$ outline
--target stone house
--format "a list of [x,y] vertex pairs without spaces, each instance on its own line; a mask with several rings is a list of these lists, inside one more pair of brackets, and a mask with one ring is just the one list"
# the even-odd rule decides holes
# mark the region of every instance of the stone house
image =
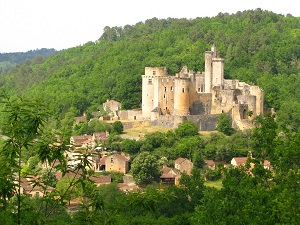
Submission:
[[[120,172],[125,174],[128,172],[129,168],[129,158],[126,157],[122,155],[118,154],[114,154],[112,155],[107,156],[103,159],[105,159],[105,171],[110,172],[108,171]],[[103,163],[104,160],[99,160]]]
[[[42,188],[41,187],[32,185],[30,181],[31,181],[30,179],[26,178],[22,178],[20,179],[21,183],[20,185],[21,187],[21,194],[27,195],[31,197],[42,197],[44,196],[44,192]],[[46,191],[49,192],[53,191],[55,189],[53,188],[48,186]]]
[[265,169],[271,170],[272,169],[270,161],[266,160],[264,160],[264,162],[262,164]]
[[107,132],[95,132],[94,134],[93,132],[92,139],[92,143],[93,147],[100,146],[101,146],[102,143],[108,139],[109,133]]
[[179,179],[181,176],[179,171],[173,168],[166,166],[162,166],[164,167],[160,170],[161,174],[160,179],[163,185],[167,186],[172,185],[178,185],[179,183]]
[[174,165],[175,169],[179,170],[180,172],[185,173],[189,175],[191,175],[191,172],[193,167],[193,163],[189,160],[185,158],[179,158],[175,160]]
[[216,163],[212,160],[204,160],[205,164],[205,166],[209,169],[215,169],[216,165]]
[[94,182],[96,186],[99,186],[109,184],[111,183],[111,177],[108,175],[93,175],[95,176],[91,176],[90,179]]
[[121,103],[117,101],[113,100],[107,100],[107,102],[103,103],[103,109],[107,112],[115,112],[121,109]]
[[93,145],[93,136],[89,135],[81,135],[77,136],[72,136],[70,139],[70,145],[76,148],[81,148],[92,147]]
[[235,167],[242,165],[243,166],[247,163],[248,157],[233,157],[231,161],[231,165]]

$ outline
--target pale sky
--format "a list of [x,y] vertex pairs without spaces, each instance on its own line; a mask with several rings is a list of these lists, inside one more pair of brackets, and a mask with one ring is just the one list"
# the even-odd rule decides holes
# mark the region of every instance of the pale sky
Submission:
[[290,14],[297,17],[300,17],[300,0],[208,0],[204,1],[198,0],[152,0],[148,1],[142,0],[0,0],[0,53],[9,52],[20,52],[43,48],[54,48],[58,50],[64,49],[81,45],[89,41],[96,41],[102,34],[104,26],[118,26],[133,25],[139,22],[155,17],[159,19],[168,18],[184,18],[193,19],[197,17],[211,17],[216,16],[219,12],[232,14],[241,11],[259,8],[283,15]]

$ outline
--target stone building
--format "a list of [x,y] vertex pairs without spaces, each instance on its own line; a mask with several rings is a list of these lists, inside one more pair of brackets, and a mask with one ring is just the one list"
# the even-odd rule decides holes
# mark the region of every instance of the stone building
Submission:
[[193,164],[189,159],[183,158],[179,157],[181,158],[176,159],[174,162],[174,167],[178,170],[183,173],[186,173],[187,175],[191,175],[191,172],[193,168]]
[[105,171],[109,171],[120,172],[125,174],[128,172],[129,168],[129,159],[122,155],[116,154],[115,154],[105,157]]
[[205,52],[205,72],[196,72],[189,70],[185,65],[181,71],[174,76],[168,75],[166,68],[158,67],[146,67],[144,76],[142,74],[142,118],[151,120],[153,125],[167,126],[175,128],[180,123],[186,120],[191,120],[199,125],[199,130],[215,130],[217,116],[222,113],[227,113],[233,120],[233,127],[240,129],[251,128],[252,124],[251,121],[257,116],[263,113],[263,105],[264,91],[257,86],[252,86],[246,83],[235,80],[224,79],[224,60],[217,51],[214,44],[210,51]]

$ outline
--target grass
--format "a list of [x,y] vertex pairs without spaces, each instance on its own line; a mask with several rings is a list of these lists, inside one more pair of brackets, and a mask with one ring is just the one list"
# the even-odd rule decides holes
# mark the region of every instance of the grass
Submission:
[[214,181],[207,181],[203,184],[206,184],[204,185],[210,187],[214,187],[219,190],[220,189],[223,187],[222,184],[222,179]]
[[147,134],[152,133],[157,131],[165,133],[169,130],[171,130],[171,128],[162,127],[156,126],[137,126],[139,127],[135,127],[128,129],[124,130],[124,135],[127,136],[138,137],[142,138]]

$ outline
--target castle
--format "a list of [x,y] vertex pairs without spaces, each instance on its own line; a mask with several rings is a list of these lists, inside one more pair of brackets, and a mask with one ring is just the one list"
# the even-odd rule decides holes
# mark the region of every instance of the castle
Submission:
[[166,68],[156,67],[146,67],[144,76],[142,74],[142,111],[140,116],[146,120],[150,120],[153,125],[167,126],[175,128],[180,123],[186,120],[191,120],[200,125],[198,130],[214,130],[216,125],[216,121],[219,114],[226,113],[231,116],[234,128],[241,129],[251,128],[253,126],[251,122],[254,118],[263,113],[263,105],[264,91],[257,86],[252,86],[246,83],[235,80],[224,79],[224,60],[217,51],[214,44],[210,51],[205,51],[205,72],[199,72],[189,71],[185,65],[180,72],[174,76],[168,76]]

